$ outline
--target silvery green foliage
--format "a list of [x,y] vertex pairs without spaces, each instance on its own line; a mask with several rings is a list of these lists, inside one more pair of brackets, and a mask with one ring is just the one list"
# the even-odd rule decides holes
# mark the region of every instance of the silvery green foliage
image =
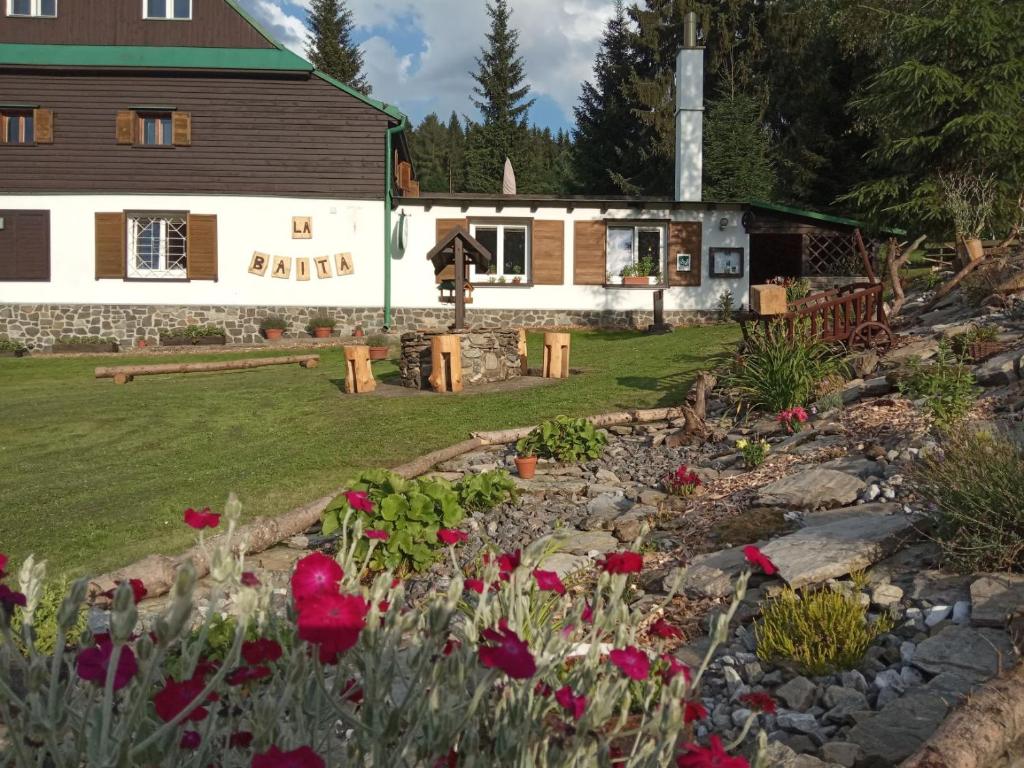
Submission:
[[[418,607],[403,611],[403,585],[393,586],[390,572],[370,577],[354,556],[360,532],[355,522],[355,541],[344,541],[339,559],[345,572],[342,592],[363,594],[372,607],[358,643],[335,665],[325,666],[295,634],[294,612],[266,587],[243,587],[244,543],[232,542],[240,508],[229,501],[227,541],[209,553],[213,582],[208,617],[229,604],[239,623],[231,649],[196,699],[210,711],[200,722],[182,723],[182,715],[166,723],[158,717],[151,699],[166,678],[189,679],[203,658],[210,619],[198,622],[194,594],[197,579],[191,566],[181,568],[166,610],[152,623],[152,632],[141,632],[129,585],[121,584],[114,596],[110,625],[116,655],[131,646],[138,659],[138,672],[127,686],[115,692],[111,673],[103,687],[83,680],[76,674],[75,651],[45,657],[32,649],[30,620],[23,626],[28,656],[17,652],[7,620],[0,610],[0,717],[8,729],[4,765],[27,766],[249,766],[253,755],[275,745],[286,751],[308,744],[331,766],[371,766],[431,768],[457,748],[459,767],[609,766],[612,743],[623,752],[616,764],[630,768],[673,766],[681,739],[690,740],[680,702],[695,695],[713,648],[689,687],[681,673],[665,685],[654,671],[647,682],[630,681],[604,657],[609,650],[637,644],[639,617],[628,610],[628,576],[601,574],[584,599],[592,606],[593,623],[583,622],[584,598],[537,591],[532,572],[542,548],[532,547],[504,587],[479,595],[464,592],[461,575]],[[528,643],[538,665],[535,678],[519,681],[478,663],[477,646],[482,629],[495,627],[502,618]],[[285,648],[270,678],[241,686],[226,685],[226,674],[244,664],[240,655],[245,633],[254,630]],[[566,684],[588,699],[582,719],[576,723],[538,683],[557,689]],[[59,649],[86,594],[86,580],[74,583],[60,612]],[[747,573],[738,579],[734,603],[713,624],[713,641],[721,644],[746,587]],[[29,565],[22,573],[26,595],[37,594],[42,568]],[[255,735],[249,748],[229,748],[229,736],[241,730]],[[178,746],[185,729],[199,732],[201,745],[192,751]],[[498,582],[498,567],[492,563],[476,574],[488,584]]]

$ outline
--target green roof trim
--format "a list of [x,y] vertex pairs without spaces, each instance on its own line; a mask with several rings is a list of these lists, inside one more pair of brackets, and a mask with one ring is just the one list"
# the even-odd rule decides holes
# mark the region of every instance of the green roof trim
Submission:
[[348,85],[319,70],[314,69],[313,74],[342,91],[370,106],[386,114],[396,120],[401,121],[406,119],[405,115],[395,106],[380,101],[367,96]]
[[[804,218],[857,228],[866,229],[867,225],[863,222],[849,218],[778,204],[761,201],[750,201],[748,206],[778,213],[788,214]],[[906,230],[885,228],[879,231],[893,235],[902,236],[906,234]]]
[[312,66],[296,54],[281,48],[265,49],[127,46],[0,44],[0,65],[59,67],[101,67],[200,70],[212,69],[311,72]]

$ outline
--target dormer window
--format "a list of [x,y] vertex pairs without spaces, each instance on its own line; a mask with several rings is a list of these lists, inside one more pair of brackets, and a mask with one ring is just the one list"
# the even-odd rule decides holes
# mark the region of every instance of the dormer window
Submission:
[[57,0],[7,0],[7,16],[15,16],[53,18],[57,17]]
[[191,20],[192,0],[143,0],[143,15],[145,19],[168,20]]

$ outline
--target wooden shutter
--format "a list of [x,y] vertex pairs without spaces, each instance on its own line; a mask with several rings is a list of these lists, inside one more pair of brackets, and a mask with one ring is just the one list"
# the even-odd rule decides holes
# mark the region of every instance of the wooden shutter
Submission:
[[34,122],[34,141],[38,144],[49,144],[53,143],[53,114],[52,110],[46,109],[35,109],[33,114]]
[[573,269],[575,285],[604,285],[606,270],[606,225],[604,221],[577,221],[574,226],[574,264]]
[[172,112],[172,143],[176,146],[191,146],[191,117],[190,113],[184,112]]
[[120,145],[130,145],[135,143],[135,138],[137,117],[134,111],[127,110],[117,111],[116,122],[116,142]]
[[[439,219],[436,221],[435,234],[435,245],[438,243],[455,228],[460,227],[469,233],[469,224],[468,219]],[[454,266],[447,266],[440,274],[435,276],[435,282],[439,283],[445,280],[455,280]]]
[[95,273],[96,279],[123,279],[126,275],[126,224],[124,212],[116,213],[95,213]]
[[562,285],[564,281],[564,243],[565,223],[561,220],[535,220],[532,225],[531,256],[532,282],[537,285]]
[[[668,269],[670,286],[700,286],[702,281],[702,222],[674,222],[670,224],[669,233]],[[676,272],[676,253],[689,253],[691,257],[691,270],[687,272]]]
[[0,210],[0,215],[4,220],[4,226],[0,231],[0,280],[21,281],[50,281],[50,212],[46,210]]
[[218,253],[217,220],[216,215],[206,215],[188,214],[187,251],[187,268],[188,278],[192,280],[218,280]]

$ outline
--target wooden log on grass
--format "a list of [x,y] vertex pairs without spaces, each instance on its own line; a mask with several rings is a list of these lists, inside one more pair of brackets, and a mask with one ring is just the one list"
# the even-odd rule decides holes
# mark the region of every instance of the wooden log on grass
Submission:
[[271,358],[251,358],[239,360],[195,363],[150,364],[146,365],[99,367],[95,368],[95,379],[111,378],[118,384],[127,383],[137,376],[244,370],[276,365],[297,364],[305,368],[316,368],[319,363],[319,355],[297,355]]

